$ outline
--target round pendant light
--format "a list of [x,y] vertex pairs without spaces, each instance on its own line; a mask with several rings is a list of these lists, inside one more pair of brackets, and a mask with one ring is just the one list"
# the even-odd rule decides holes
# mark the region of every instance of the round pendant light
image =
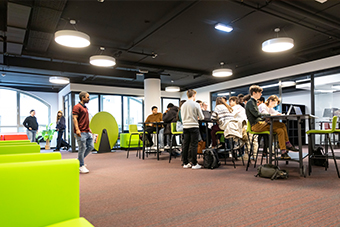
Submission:
[[61,84],[66,84],[70,83],[70,82],[69,78],[64,77],[52,76],[54,77],[50,77],[49,80],[50,83]]
[[294,41],[292,38],[284,37],[279,37],[281,38],[276,38],[270,39],[262,43],[262,50],[266,52],[270,52],[272,53],[276,52],[280,52],[288,50],[294,47]]
[[215,77],[227,77],[232,75],[233,73],[231,69],[224,68],[220,68],[220,69],[213,70],[212,75]]
[[95,55],[90,57],[90,64],[97,66],[104,67],[110,67],[115,65],[116,63],[115,58],[111,57],[112,56],[100,55]]
[[169,86],[165,88],[165,91],[170,92],[176,92],[180,91],[180,87],[176,86]]
[[81,48],[86,47],[90,45],[90,37],[86,34],[82,32],[71,30],[60,30],[55,33],[55,40],[58,44],[69,47],[76,48]]

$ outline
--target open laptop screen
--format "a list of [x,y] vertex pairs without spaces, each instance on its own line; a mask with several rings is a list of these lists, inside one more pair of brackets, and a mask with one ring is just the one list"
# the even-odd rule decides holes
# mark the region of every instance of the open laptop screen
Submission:
[[300,107],[296,106],[294,106],[294,108],[296,115],[302,115],[302,112]]

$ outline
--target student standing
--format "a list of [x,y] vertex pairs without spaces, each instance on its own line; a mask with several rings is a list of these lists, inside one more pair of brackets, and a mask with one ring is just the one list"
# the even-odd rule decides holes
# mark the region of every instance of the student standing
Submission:
[[60,151],[60,148],[63,147],[67,147],[67,150],[69,150],[70,146],[66,141],[64,141],[62,137],[66,127],[65,121],[65,117],[63,116],[63,112],[59,110],[57,114],[56,129],[58,133],[57,142],[57,146],[55,150],[53,151]]
[[[197,93],[195,90],[189,89],[187,93],[188,100],[181,106],[181,118],[183,122],[183,133],[184,137],[183,146],[183,168],[201,169],[201,166],[197,162],[197,149],[198,145],[199,127],[198,119],[204,119],[204,116],[202,112],[201,108],[199,104],[195,102]],[[191,163],[189,163],[188,157],[191,156]]]
[[73,115],[74,131],[76,135],[76,139],[78,144],[78,159],[80,163],[80,173],[88,173],[89,171],[85,166],[84,161],[85,157],[92,151],[94,147],[93,143],[93,139],[91,131],[89,127],[89,115],[87,107],[84,105],[89,102],[90,98],[89,94],[85,91],[81,91],[79,95],[80,102],[73,107]]
[[38,129],[38,125],[39,127],[37,120],[35,116],[35,110],[32,109],[30,112],[30,116],[29,116],[24,120],[23,124],[27,129],[27,133],[28,139],[32,142],[36,142],[36,136]]

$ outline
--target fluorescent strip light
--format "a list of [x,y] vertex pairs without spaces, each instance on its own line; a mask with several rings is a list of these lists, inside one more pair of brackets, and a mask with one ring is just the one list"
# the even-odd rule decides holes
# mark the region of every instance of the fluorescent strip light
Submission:
[[283,81],[282,83],[281,81],[281,86],[284,87],[288,87],[296,85],[297,84],[293,81]]
[[278,86],[279,86],[279,83],[275,84],[268,85],[262,86],[261,87],[262,89],[267,88]]
[[233,29],[231,26],[225,25],[221,23],[219,23],[215,25],[215,29],[225,32],[231,32]]
[[315,92],[326,93],[332,93],[337,90],[315,90]]
[[180,87],[176,86],[169,86],[165,88],[165,91],[168,92],[176,92],[180,91]]

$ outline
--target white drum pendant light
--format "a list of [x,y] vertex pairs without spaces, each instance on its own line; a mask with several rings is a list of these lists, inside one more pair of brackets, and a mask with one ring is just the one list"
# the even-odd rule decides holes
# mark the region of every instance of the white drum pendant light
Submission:
[[169,86],[165,88],[165,91],[168,92],[176,92],[180,91],[180,87],[176,86]]
[[55,40],[58,44],[69,47],[76,48],[81,48],[86,47],[90,45],[90,37],[86,34],[82,32],[71,30],[60,30],[55,33]]
[[[215,77],[227,77],[232,75],[233,73],[231,69],[226,68],[219,68],[221,69],[217,69],[213,70],[212,75]],[[224,63],[225,62],[222,62],[220,63],[221,67],[223,67]]]
[[49,80],[50,83],[61,84],[66,84],[70,83],[70,82],[69,78],[64,77],[54,76],[55,77],[50,77]]
[[95,55],[90,57],[90,64],[101,67],[110,67],[115,65],[116,63],[115,58],[111,57],[112,56],[100,55]]
[[[294,47],[294,41],[292,38],[286,37],[276,37],[278,38],[269,39],[262,43],[262,50],[265,52],[273,53],[278,52],[280,52],[288,50]],[[277,27],[274,31],[278,33],[281,30],[278,28]]]

